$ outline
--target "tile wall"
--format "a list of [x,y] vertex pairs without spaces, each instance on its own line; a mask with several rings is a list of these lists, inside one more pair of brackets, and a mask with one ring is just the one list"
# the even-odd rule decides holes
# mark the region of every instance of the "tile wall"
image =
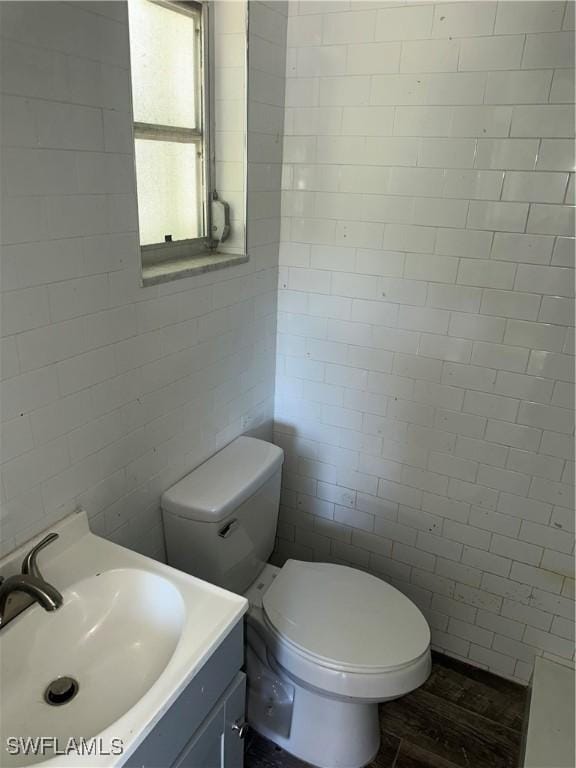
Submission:
[[164,556],[159,501],[162,491],[240,433],[252,430],[269,437],[272,418],[281,167],[286,7],[251,2],[249,143],[262,149],[252,154],[248,172],[252,185],[248,230],[250,262],[245,265],[160,286],[141,288],[132,148],[126,3],[122,2],[1,2],[2,182],[1,343],[1,552],[7,551],[82,504],[87,509],[94,531],[153,556]]
[[573,555],[574,207],[574,2],[462,2],[456,3],[292,2],[289,6],[280,270],[275,440],[287,451],[277,556],[344,562],[384,576],[417,602],[431,623],[434,647],[509,677],[527,680],[535,655],[573,659]]

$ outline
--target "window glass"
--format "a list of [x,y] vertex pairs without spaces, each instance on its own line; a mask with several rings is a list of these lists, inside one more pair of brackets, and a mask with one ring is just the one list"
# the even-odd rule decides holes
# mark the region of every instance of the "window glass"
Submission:
[[199,110],[197,89],[199,52],[198,16],[188,15],[147,0],[129,0],[129,10],[134,121],[139,122],[190,128],[199,128],[197,117]]
[[201,206],[197,195],[200,188],[201,162],[198,156],[198,147],[193,143],[172,142],[136,139],[135,144],[137,187],[141,245],[160,243],[165,242],[167,235],[174,241],[198,237],[202,235],[200,218]]

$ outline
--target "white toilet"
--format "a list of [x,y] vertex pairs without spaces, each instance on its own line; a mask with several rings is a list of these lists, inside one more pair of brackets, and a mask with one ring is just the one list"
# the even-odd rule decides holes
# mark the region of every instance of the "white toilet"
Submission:
[[369,763],[378,751],[380,739],[378,702],[400,697],[424,683],[431,669],[429,626],[418,608],[396,589],[381,580],[353,568],[326,563],[312,563],[289,560],[279,569],[266,563],[273,549],[278,513],[283,452],[279,447],[250,437],[239,437],[163,494],[162,503],[168,559],[170,565],[245,596],[251,601],[247,622],[248,721],[254,729],[300,759],[322,768],[359,768]]

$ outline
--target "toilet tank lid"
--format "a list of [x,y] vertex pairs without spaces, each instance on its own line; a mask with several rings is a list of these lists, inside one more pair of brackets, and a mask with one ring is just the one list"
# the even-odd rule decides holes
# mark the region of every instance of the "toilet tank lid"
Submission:
[[163,510],[191,520],[203,522],[217,522],[221,520],[251,496],[283,465],[283,451],[277,446],[255,438],[240,436],[163,493],[161,501]]

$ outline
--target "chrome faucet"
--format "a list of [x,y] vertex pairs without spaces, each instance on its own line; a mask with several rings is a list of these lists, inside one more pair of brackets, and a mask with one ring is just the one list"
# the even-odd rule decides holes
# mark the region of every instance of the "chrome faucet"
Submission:
[[59,591],[53,586],[44,580],[37,565],[37,556],[39,551],[58,538],[58,534],[52,532],[39,542],[26,556],[22,564],[21,573],[10,576],[5,579],[0,578],[0,629],[32,604],[38,602],[46,611],[54,611],[62,605],[63,599]]

